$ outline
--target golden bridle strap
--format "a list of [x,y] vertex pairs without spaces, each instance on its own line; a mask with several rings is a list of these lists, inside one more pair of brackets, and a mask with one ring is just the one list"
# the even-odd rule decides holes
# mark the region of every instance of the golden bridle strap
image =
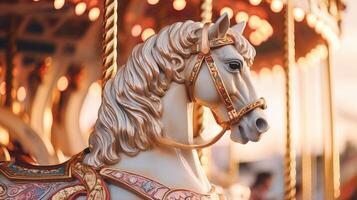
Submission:
[[194,45],[192,48],[193,53],[199,52],[195,63],[188,81],[187,91],[190,99],[194,101],[193,91],[196,80],[200,70],[204,62],[206,62],[209,72],[216,88],[225,106],[229,116],[229,120],[225,122],[217,122],[222,126],[222,130],[214,137],[208,141],[200,144],[185,144],[177,142],[167,138],[163,137],[157,139],[158,143],[164,146],[168,146],[181,149],[195,149],[204,148],[212,145],[218,141],[224,134],[228,129],[230,125],[238,123],[242,117],[256,108],[260,108],[265,109],[266,105],[264,98],[260,98],[254,102],[247,105],[238,111],[236,110],[228,92],[223,82],[222,78],[210,52],[210,48],[217,48],[221,47],[225,45],[229,45],[234,44],[234,40],[232,36],[226,35],[225,37],[216,39],[209,41],[208,30],[210,23],[206,23],[203,27],[202,32],[202,38],[200,47]]

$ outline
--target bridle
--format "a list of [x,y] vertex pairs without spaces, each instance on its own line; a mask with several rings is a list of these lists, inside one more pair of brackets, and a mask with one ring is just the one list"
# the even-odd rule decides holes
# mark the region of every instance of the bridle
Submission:
[[218,122],[222,127],[222,129],[219,134],[218,134],[210,140],[204,143],[200,144],[185,144],[177,142],[167,138],[163,137],[157,139],[159,144],[182,149],[197,149],[206,147],[210,146],[219,140],[224,134],[228,130],[229,126],[238,123],[242,117],[257,108],[266,109],[266,103],[264,98],[258,98],[255,102],[248,104],[238,111],[235,108],[231,98],[223,82],[222,78],[210,52],[212,48],[213,49],[219,48],[226,45],[231,45],[235,43],[235,38],[227,33],[223,38],[217,38],[210,41],[208,35],[208,30],[210,23],[206,23],[203,27],[202,32],[202,39],[201,44],[194,45],[191,49],[194,54],[198,54],[197,59],[195,63],[187,83],[186,86],[188,92],[189,98],[193,101],[195,101],[193,93],[194,88],[196,80],[204,62],[206,62],[208,69],[217,91],[225,105],[229,117],[228,121],[222,122]]

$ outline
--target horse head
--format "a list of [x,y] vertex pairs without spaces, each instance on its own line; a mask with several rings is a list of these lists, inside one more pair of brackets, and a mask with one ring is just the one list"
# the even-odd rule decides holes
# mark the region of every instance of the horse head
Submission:
[[[242,35],[244,24],[238,24],[230,28],[228,16],[223,14],[214,24],[202,26],[202,23],[190,21],[175,23],[164,28],[158,33],[150,37],[143,43],[137,45],[133,50],[125,65],[120,67],[114,77],[107,81],[104,88],[102,102],[98,115],[98,119],[89,140],[91,152],[86,158],[86,162],[92,165],[113,164],[118,163],[122,154],[132,157],[143,151],[155,147],[158,143],[175,147],[192,148],[200,148],[212,144],[213,142],[202,145],[180,144],[166,137],[168,133],[164,132],[165,125],[163,121],[164,110],[163,99],[168,97],[167,92],[178,86],[186,91],[186,95],[178,96],[170,100],[168,107],[177,106],[178,98],[187,99],[187,103],[195,102],[211,109],[218,123],[222,125],[223,130],[214,141],[218,140],[226,130],[231,129],[231,137],[233,141],[244,143],[258,140],[261,134],[267,131],[268,124],[261,109],[266,105],[263,99],[258,99],[250,78],[250,67],[255,55],[255,50]],[[186,110],[188,105],[182,105],[182,109]],[[172,123],[176,126],[181,126],[177,123]],[[173,116],[175,113],[169,112]]]
[[[190,85],[190,97],[197,103],[210,108],[215,117],[218,124],[230,121],[229,111],[226,100],[231,101],[233,106],[235,110],[239,111],[258,100],[250,75],[250,70],[255,54],[255,50],[242,35],[245,26],[244,22],[239,23],[230,28],[230,21],[226,13],[213,24],[207,27],[207,40],[210,45],[216,45],[211,41],[217,41],[216,48],[210,49],[210,56],[214,62],[215,67],[213,70],[217,70],[223,84],[216,81],[217,77],[213,77],[209,67],[210,63],[202,61],[196,75],[192,75],[198,66],[199,55],[195,54],[190,57],[187,61],[187,65],[185,69],[186,80],[192,79],[192,76],[196,76],[194,81],[195,83]],[[266,132],[269,126],[261,107],[259,106],[243,115],[238,119],[229,124],[231,132],[231,139],[236,142],[245,143],[249,141],[258,141],[262,133]],[[199,39],[198,43],[203,49],[204,43],[204,33],[203,29],[199,29],[196,33]],[[225,90],[228,96],[222,98],[219,90]],[[219,40],[224,43],[219,44]],[[232,41],[226,41],[232,38]]]

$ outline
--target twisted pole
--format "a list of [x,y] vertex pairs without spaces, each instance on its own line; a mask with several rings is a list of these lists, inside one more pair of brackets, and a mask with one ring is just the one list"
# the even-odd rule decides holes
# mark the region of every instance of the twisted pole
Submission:
[[327,86],[326,94],[327,98],[326,102],[327,104],[327,115],[325,120],[328,124],[325,129],[326,131],[324,137],[325,137],[324,142],[324,176],[324,181],[325,199],[339,199],[340,193],[339,186],[340,188],[340,183],[339,154],[338,149],[336,143],[336,137],[334,129],[334,118],[333,85],[332,87],[333,81],[333,57],[332,55],[333,51],[331,45],[332,44],[328,44],[328,51],[327,66],[324,67],[324,82]]
[[[193,136],[194,138],[200,136],[201,133],[203,129],[203,120],[204,110],[203,106],[202,106],[198,104],[194,104],[193,109]],[[202,0],[201,3],[201,21],[202,23],[211,22],[212,18],[212,0]],[[210,154],[210,149],[208,148],[206,149],[201,149],[197,150],[201,163],[208,177],[209,175],[210,177],[210,164],[209,166],[210,158],[209,160]]]
[[286,200],[296,200],[296,171],[295,154],[293,145],[292,141],[291,118],[291,71],[292,68],[295,63],[295,59],[294,26],[293,8],[293,4],[292,0],[287,0],[285,12],[284,26],[284,47],[285,53],[284,58],[285,68],[284,73],[285,71],[286,94],[285,92],[286,100],[286,149],[284,157],[285,158],[284,167],[284,178],[285,176],[284,185],[285,185],[284,198]]
[[118,0],[104,0],[104,4],[103,25],[104,29],[103,40],[103,60],[104,74],[103,81],[106,81],[115,75],[118,67],[117,61],[118,53]]
[[202,21],[202,23],[211,22],[212,18],[212,0],[203,0],[201,7],[202,11],[201,15]]
[[[198,104],[194,104],[193,111],[193,136],[195,137],[199,136],[202,130],[203,126],[203,117],[204,113],[203,106],[202,106]],[[202,11],[201,16],[202,20],[201,21],[202,23],[211,22],[212,16],[212,0],[202,0],[201,5],[201,9]],[[200,155],[203,152],[199,152]]]

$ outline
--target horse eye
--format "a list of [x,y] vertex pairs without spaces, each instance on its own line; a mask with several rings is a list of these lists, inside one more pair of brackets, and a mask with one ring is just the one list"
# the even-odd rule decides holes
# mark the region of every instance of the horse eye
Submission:
[[228,65],[230,70],[233,71],[240,71],[243,66],[243,63],[240,61],[233,61],[235,62],[230,62]]

